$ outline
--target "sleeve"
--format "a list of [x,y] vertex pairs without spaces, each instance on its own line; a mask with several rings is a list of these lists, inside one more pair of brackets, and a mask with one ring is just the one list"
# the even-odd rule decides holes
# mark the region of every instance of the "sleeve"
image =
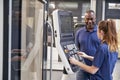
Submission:
[[103,62],[105,57],[105,53],[104,48],[100,46],[97,50],[95,56],[94,55],[93,65],[99,68],[100,68]]

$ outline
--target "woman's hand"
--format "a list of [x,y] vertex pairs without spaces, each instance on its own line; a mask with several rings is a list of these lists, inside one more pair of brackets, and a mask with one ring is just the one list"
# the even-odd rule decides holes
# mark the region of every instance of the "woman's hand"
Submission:
[[77,65],[77,64],[79,61],[72,57],[70,57],[69,60],[71,64]]
[[77,54],[84,58],[87,58],[88,56],[86,53],[82,52],[78,52]]
[[78,52],[77,54],[84,58],[89,59],[87,60],[93,61],[94,57],[92,56],[90,56],[83,52]]

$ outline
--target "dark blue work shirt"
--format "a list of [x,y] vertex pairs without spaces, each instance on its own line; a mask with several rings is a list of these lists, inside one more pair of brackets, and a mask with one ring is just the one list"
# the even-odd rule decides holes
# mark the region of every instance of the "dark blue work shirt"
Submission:
[[[76,33],[75,38],[75,42],[78,47],[79,47],[80,51],[82,51],[91,56],[94,56],[95,53],[97,48],[98,48],[98,47],[100,43],[100,41],[97,36],[97,25],[94,25],[94,30],[91,32],[87,31],[86,27],[83,27],[79,29]],[[84,59],[85,63],[88,65],[92,65],[92,61],[88,60],[89,59]]]
[[113,80],[112,76],[113,70],[115,66],[115,64],[117,60],[118,56],[118,52],[110,52],[108,48],[108,45],[106,43],[102,43],[104,44],[101,44],[97,50],[97,52],[96,53],[92,64],[96,67],[100,68],[99,69],[96,74],[92,76],[90,80]]

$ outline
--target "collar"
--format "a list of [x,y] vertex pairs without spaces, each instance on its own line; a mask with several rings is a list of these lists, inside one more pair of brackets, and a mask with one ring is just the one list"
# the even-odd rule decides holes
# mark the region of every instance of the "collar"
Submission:
[[[94,28],[92,32],[97,31],[97,25],[95,23]],[[86,25],[85,27],[85,31],[90,32],[86,29]]]

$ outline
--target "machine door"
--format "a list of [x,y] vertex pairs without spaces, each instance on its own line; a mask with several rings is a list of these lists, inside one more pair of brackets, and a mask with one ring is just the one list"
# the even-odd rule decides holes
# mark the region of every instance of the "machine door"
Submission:
[[45,62],[43,55],[43,20],[44,4],[37,0],[9,0],[9,41],[9,64],[8,73],[9,71],[8,79],[5,80],[47,80],[43,78],[46,77],[46,73],[44,73],[44,72],[46,68],[45,65],[47,64],[44,64]]

